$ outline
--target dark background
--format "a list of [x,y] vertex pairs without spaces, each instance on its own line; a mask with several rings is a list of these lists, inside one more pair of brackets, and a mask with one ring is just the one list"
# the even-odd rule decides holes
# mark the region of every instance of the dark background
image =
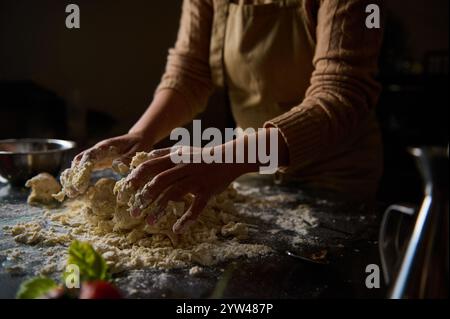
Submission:
[[[175,41],[182,1],[169,0],[161,1],[135,0],[131,1],[81,0],[76,1],[81,10],[81,30],[70,30],[65,28],[65,6],[71,2],[53,0],[0,0],[0,138],[41,137],[74,138],[81,146],[90,145],[101,139],[126,132],[149,104],[164,69],[167,50]],[[413,163],[405,151],[406,147],[414,145],[448,145],[448,6],[449,0],[390,0],[383,12],[387,18],[385,40],[380,60],[380,80],[384,88],[378,108],[378,113],[385,143],[385,175],[381,184],[379,198],[386,202],[402,200],[411,201],[420,199],[421,183]],[[218,93],[212,98],[208,110],[201,116],[205,126],[225,127],[231,123],[223,94]]]

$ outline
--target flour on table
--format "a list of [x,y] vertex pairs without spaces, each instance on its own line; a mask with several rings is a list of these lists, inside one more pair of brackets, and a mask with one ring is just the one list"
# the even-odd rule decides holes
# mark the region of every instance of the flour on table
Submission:
[[[71,179],[61,179],[64,184],[63,191],[77,190],[68,197],[79,194],[74,198],[65,201],[62,208],[48,211],[44,213],[41,220],[17,224],[8,230],[17,242],[29,245],[66,246],[74,239],[90,242],[105,259],[114,271],[118,271],[151,267],[156,268],[169,268],[190,267],[194,265],[211,266],[227,260],[242,257],[253,258],[271,253],[272,249],[266,245],[240,242],[248,237],[248,229],[246,223],[240,222],[242,218],[235,209],[234,202],[238,195],[232,187],[211,199],[197,221],[183,234],[175,234],[172,230],[173,224],[180,218],[191,203],[192,197],[186,196],[182,202],[169,202],[162,217],[153,226],[146,223],[145,216],[151,213],[151,205],[144,209],[144,214],[137,218],[131,217],[129,210],[136,193],[129,189],[126,200],[122,201],[118,200],[114,192],[124,185],[124,178],[118,181],[108,178],[101,178],[93,185],[85,187],[86,181],[92,172],[92,166],[86,166],[70,172]],[[133,169],[149,158],[147,153],[138,153],[131,163]],[[53,263],[41,271],[45,273],[55,268],[57,264]],[[48,221],[53,226],[47,227]],[[75,182],[76,186],[69,182]]]
[[[244,190],[237,184],[211,199],[197,221],[184,234],[175,234],[172,230],[173,225],[185,211],[192,201],[192,197],[188,195],[181,202],[169,202],[162,217],[153,225],[146,224],[146,216],[152,213],[152,204],[145,208],[143,214],[136,219],[129,214],[130,207],[136,204],[136,191],[129,187],[124,178],[117,180],[109,178],[101,178],[93,185],[83,186],[77,196],[65,201],[61,208],[50,210],[32,220],[8,227],[5,232],[10,234],[19,243],[41,247],[50,247],[53,253],[47,259],[41,273],[46,273],[63,267],[66,248],[74,239],[90,242],[105,259],[113,272],[150,268],[163,269],[188,267],[194,276],[203,267],[212,266],[231,259],[240,258],[252,258],[266,255],[274,252],[272,248],[264,244],[264,237],[285,235],[288,230],[292,244],[300,243],[305,239],[310,229],[317,226],[317,221],[308,205],[300,205],[291,210],[277,209],[278,204],[296,200],[294,195],[260,196],[255,188]],[[137,153],[130,165],[132,169],[150,158],[149,153]],[[259,224],[271,227],[262,234]],[[64,180],[66,190],[71,189],[70,180]],[[79,170],[80,176],[90,177],[92,171],[88,174]]]
[[[267,186],[262,188],[245,185],[237,184],[237,191],[243,199],[245,205],[240,205],[240,213],[244,216],[255,218],[273,227],[266,231],[271,236],[283,237],[287,241],[294,247],[303,244],[314,244],[317,238],[309,236],[310,230],[318,226],[320,221],[314,215],[314,210],[309,204],[297,204],[298,198],[295,193],[286,193],[282,192],[273,194],[273,191],[268,191],[269,195],[261,194],[267,191]],[[290,209],[286,209],[286,204],[296,204],[294,208]],[[250,205],[253,209],[248,209],[246,205]]]
[[311,210],[309,206],[301,204],[294,209],[287,210],[276,218],[275,223],[283,229],[293,231],[301,235],[306,235],[310,227],[316,227],[318,224],[318,220],[311,215]]
[[204,269],[201,267],[197,266],[193,266],[193,267],[189,269],[189,275],[193,276],[197,276],[203,273]]
[[[193,265],[212,266],[223,261],[240,257],[246,257],[250,258],[265,255],[273,251],[267,246],[259,244],[243,243],[233,236],[226,238],[222,236],[222,230],[232,227],[223,221],[239,219],[235,211],[225,211],[213,200],[201,215],[198,221],[185,233],[175,236],[171,231],[171,227],[177,218],[177,210],[171,207],[164,218],[155,226],[151,227],[138,220],[135,226],[129,229],[124,228],[113,230],[117,220],[116,213],[111,217],[106,218],[106,214],[97,215],[93,214],[92,205],[89,200],[89,190],[84,197],[67,201],[64,208],[52,211],[47,216],[55,227],[64,228],[65,234],[60,234],[45,228],[38,222],[29,222],[16,225],[7,231],[19,242],[31,245],[42,244],[48,246],[68,246],[72,240],[76,239],[90,242],[105,259],[113,271],[147,268],[173,268],[188,267]],[[232,198],[232,190],[218,196],[222,197]]]
[[221,230],[221,234],[228,237],[229,236],[234,237],[240,239],[246,239],[248,235],[248,228],[246,224],[238,222],[230,221],[230,222],[223,226]]

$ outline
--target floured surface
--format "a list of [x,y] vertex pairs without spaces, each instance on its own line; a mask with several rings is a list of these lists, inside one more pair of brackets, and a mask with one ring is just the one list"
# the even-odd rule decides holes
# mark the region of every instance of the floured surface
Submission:
[[[263,243],[245,242],[249,237],[249,227],[258,233],[258,221],[252,225],[248,224],[246,217],[236,205],[240,202],[244,204],[252,202],[260,207],[273,206],[277,198],[269,198],[258,201],[250,196],[237,192],[235,186],[231,186],[222,193],[212,197],[198,218],[182,234],[174,233],[174,225],[183,216],[194,200],[192,194],[187,194],[177,202],[169,201],[162,214],[159,210],[158,200],[147,204],[141,195],[152,182],[139,189],[132,188],[125,177],[120,179],[103,177],[92,184],[91,177],[94,167],[98,164],[95,160],[83,157],[79,162],[73,162],[71,167],[61,173],[62,190],[54,198],[61,200],[65,195],[70,198],[64,202],[59,210],[49,210],[41,216],[29,222],[4,227],[5,233],[13,237],[16,242],[27,245],[66,246],[74,240],[88,241],[103,256],[113,272],[147,268],[179,268],[196,266],[213,266],[223,262],[241,257],[250,258],[268,255],[274,250]],[[307,229],[317,226],[306,205],[302,211],[299,207],[277,216],[271,216],[274,225],[302,236],[307,235]],[[33,187],[32,195],[37,195],[42,186],[51,176],[40,174],[26,183]],[[130,170],[152,157],[151,153],[136,153],[132,160]],[[105,151],[111,160],[116,150],[112,149]],[[51,269],[62,269],[64,264],[62,258],[60,263]],[[136,216],[131,216],[131,212],[142,212]],[[147,220],[157,220],[150,225]],[[156,213],[162,216],[156,219]],[[292,242],[298,243],[298,238]]]
[[[286,256],[283,251],[288,248],[298,252],[309,246],[342,247],[347,237],[346,233],[361,232],[373,220],[372,215],[362,215],[368,210],[364,207],[339,208],[334,202],[309,197],[297,189],[282,188],[256,180],[248,185],[247,181],[237,184],[238,193],[246,199],[234,201],[233,205],[239,215],[240,221],[248,225],[248,234],[246,239],[231,239],[232,243],[265,245],[274,251],[267,255],[254,258],[237,258],[222,262],[214,266],[203,266],[197,262],[172,262],[182,268],[175,268],[139,267],[116,274],[116,281],[127,295],[138,297],[209,297],[219,279],[233,263],[239,265],[235,274],[243,274],[229,290],[230,296],[269,296],[275,289],[278,297],[284,294],[290,297],[298,296],[309,288],[306,283],[317,277],[307,276],[301,280],[305,285],[303,289],[294,281],[282,278],[289,276],[294,268],[302,265],[298,261]],[[8,186],[0,188],[0,212],[2,218],[0,222],[0,280],[3,286],[16,288],[23,278],[40,273],[58,278],[65,261],[68,242],[73,238],[83,238],[86,234],[68,233],[67,226],[59,225],[64,222],[60,217],[61,211],[53,211],[44,216],[45,209],[27,206],[25,202],[28,191],[11,191]],[[34,236],[9,235],[3,227],[30,222],[37,222],[41,230]],[[126,251],[118,255],[123,257],[115,270],[125,269],[131,261]],[[14,239],[18,236],[18,241],[37,241],[34,245],[20,243]],[[267,282],[269,278],[279,278],[276,284]],[[196,266],[200,267],[202,271],[194,270],[189,275],[190,269]],[[340,232],[328,230],[331,226],[344,231]],[[222,240],[222,229],[216,235]],[[301,268],[299,274],[311,270]],[[57,235],[47,236],[47,231]],[[113,258],[114,254],[107,254],[106,257]],[[2,296],[14,296],[14,292]],[[114,239],[110,238],[112,244]]]
[[[262,257],[274,252],[268,240],[278,232],[284,230],[292,232],[291,243],[300,242],[294,238],[299,236],[306,237],[309,229],[317,225],[307,208],[303,211],[293,209],[287,214],[276,214],[263,210],[267,207],[277,206],[276,201],[285,201],[287,197],[261,199],[246,193],[246,189],[237,185],[238,192],[232,188],[213,198],[209,203],[197,222],[184,234],[177,235],[172,232],[172,225],[184,213],[186,203],[177,203],[169,202],[165,216],[155,225],[150,226],[141,218],[132,218],[124,207],[115,204],[113,190],[117,180],[109,178],[101,178],[82,196],[65,202],[61,208],[47,210],[43,214],[34,216],[30,221],[21,222],[3,227],[4,233],[12,237],[16,243],[38,247],[43,246],[49,251],[41,269],[36,269],[37,273],[46,274],[62,270],[65,264],[65,248],[75,239],[90,242],[105,259],[113,272],[153,268],[159,269],[190,268],[197,266],[213,266],[233,259]],[[27,268],[17,262],[20,251],[15,249],[6,251],[11,269]]]
[[[248,237],[248,226],[244,223],[240,222],[241,218],[234,207],[233,201],[238,195],[227,192],[212,201],[196,223],[184,234],[177,236],[171,232],[171,225],[183,213],[183,208],[177,209],[175,203],[168,207],[169,212],[156,226],[148,226],[142,221],[131,218],[125,210],[122,217],[136,223],[125,222],[117,217],[118,212],[107,206],[108,198],[103,198],[93,190],[87,192],[85,197],[67,202],[63,208],[56,210],[50,210],[30,221],[4,227],[4,232],[12,236],[17,243],[36,246],[52,247],[51,260],[45,263],[46,269],[37,270],[41,273],[49,273],[48,264],[54,264],[58,254],[61,258],[52,269],[63,269],[65,258],[61,255],[65,252],[64,248],[69,245],[72,240],[76,239],[90,242],[103,256],[114,272],[136,269],[151,268],[173,268],[190,267],[194,265],[212,266],[225,261],[241,257],[249,258],[267,255],[271,252],[271,248],[262,244],[239,242]],[[108,179],[101,179],[96,183],[107,187]],[[113,219],[102,215],[112,209]],[[16,250],[9,253],[17,254]]]

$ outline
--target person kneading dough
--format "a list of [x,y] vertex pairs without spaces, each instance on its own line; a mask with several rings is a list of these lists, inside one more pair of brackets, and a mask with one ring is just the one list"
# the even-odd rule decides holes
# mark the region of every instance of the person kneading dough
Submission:
[[[213,153],[229,148],[248,146],[249,137],[268,140],[270,128],[277,131],[278,174],[282,179],[298,181],[304,187],[329,190],[351,199],[366,200],[374,197],[382,169],[381,140],[374,112],[381,86],[375,80],[383,28],[368,29],[365,25],[367,4],[378,4],[382,1],[352,0],[341,1],[337,0],[266,0],[184,0],[177,41],[169,52],[166,69],[150,106],[128,133],[102,141],[75,157],[73,166],[106,156],[105,150],[112,147],[118,152],[114,162],[128,166],[132,157],[138,152],[149,151],[175,128],[186,124],[205,109],[208,98],[215,88],[224,88],[228,94],[230,107],[237,125],[243,129],[254,128],[255,134],[240,137],[207,150]],[[174,232],[181,233],[198,218],[212,196],[219,193],[238,177],[246,173],[259,171],[260,163],[252,163],[247,160],[242,163],[174,163],[170,157],[170,151],[159,151],[130,172],[121,189],[139,193],[138,204],[132,212],[137,216],[150,205],[155,208],[154,217],[147,220],[150,224],[157,222],[169,201],[178,201],[188,194],[193,196],[193,201],[174,226]]]

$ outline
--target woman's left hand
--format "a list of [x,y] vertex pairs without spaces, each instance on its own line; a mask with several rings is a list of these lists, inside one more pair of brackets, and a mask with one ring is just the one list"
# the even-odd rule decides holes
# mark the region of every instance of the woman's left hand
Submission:
[[[194,198],[191,205],[180,219],[174,225],[172,230],[176,233],[181,233],[194,223],[212,196],[225,190],[232,181],[243,174],[252,170],[252,166],[247,164],[229,163],[181,163],[175,164],[171,157],[172,152],[180,152],[181,148],[175,149],[170,148],[151,151],[151,159],[141,164],[129,174],[126,181],[135,190],[142,189],[137,198],[142,207],[146,207],[153,202],[157,208],[154,214],[147,216],[147,223],[154,224],[162,217],[169,201],[182,201],[185,194],[192,194]],[[197,148],[183,148],[183,156],[192,156],[197,153],[205,149]],[[132,216],[139,216],[142,209],[136,208],[131,212]]]

